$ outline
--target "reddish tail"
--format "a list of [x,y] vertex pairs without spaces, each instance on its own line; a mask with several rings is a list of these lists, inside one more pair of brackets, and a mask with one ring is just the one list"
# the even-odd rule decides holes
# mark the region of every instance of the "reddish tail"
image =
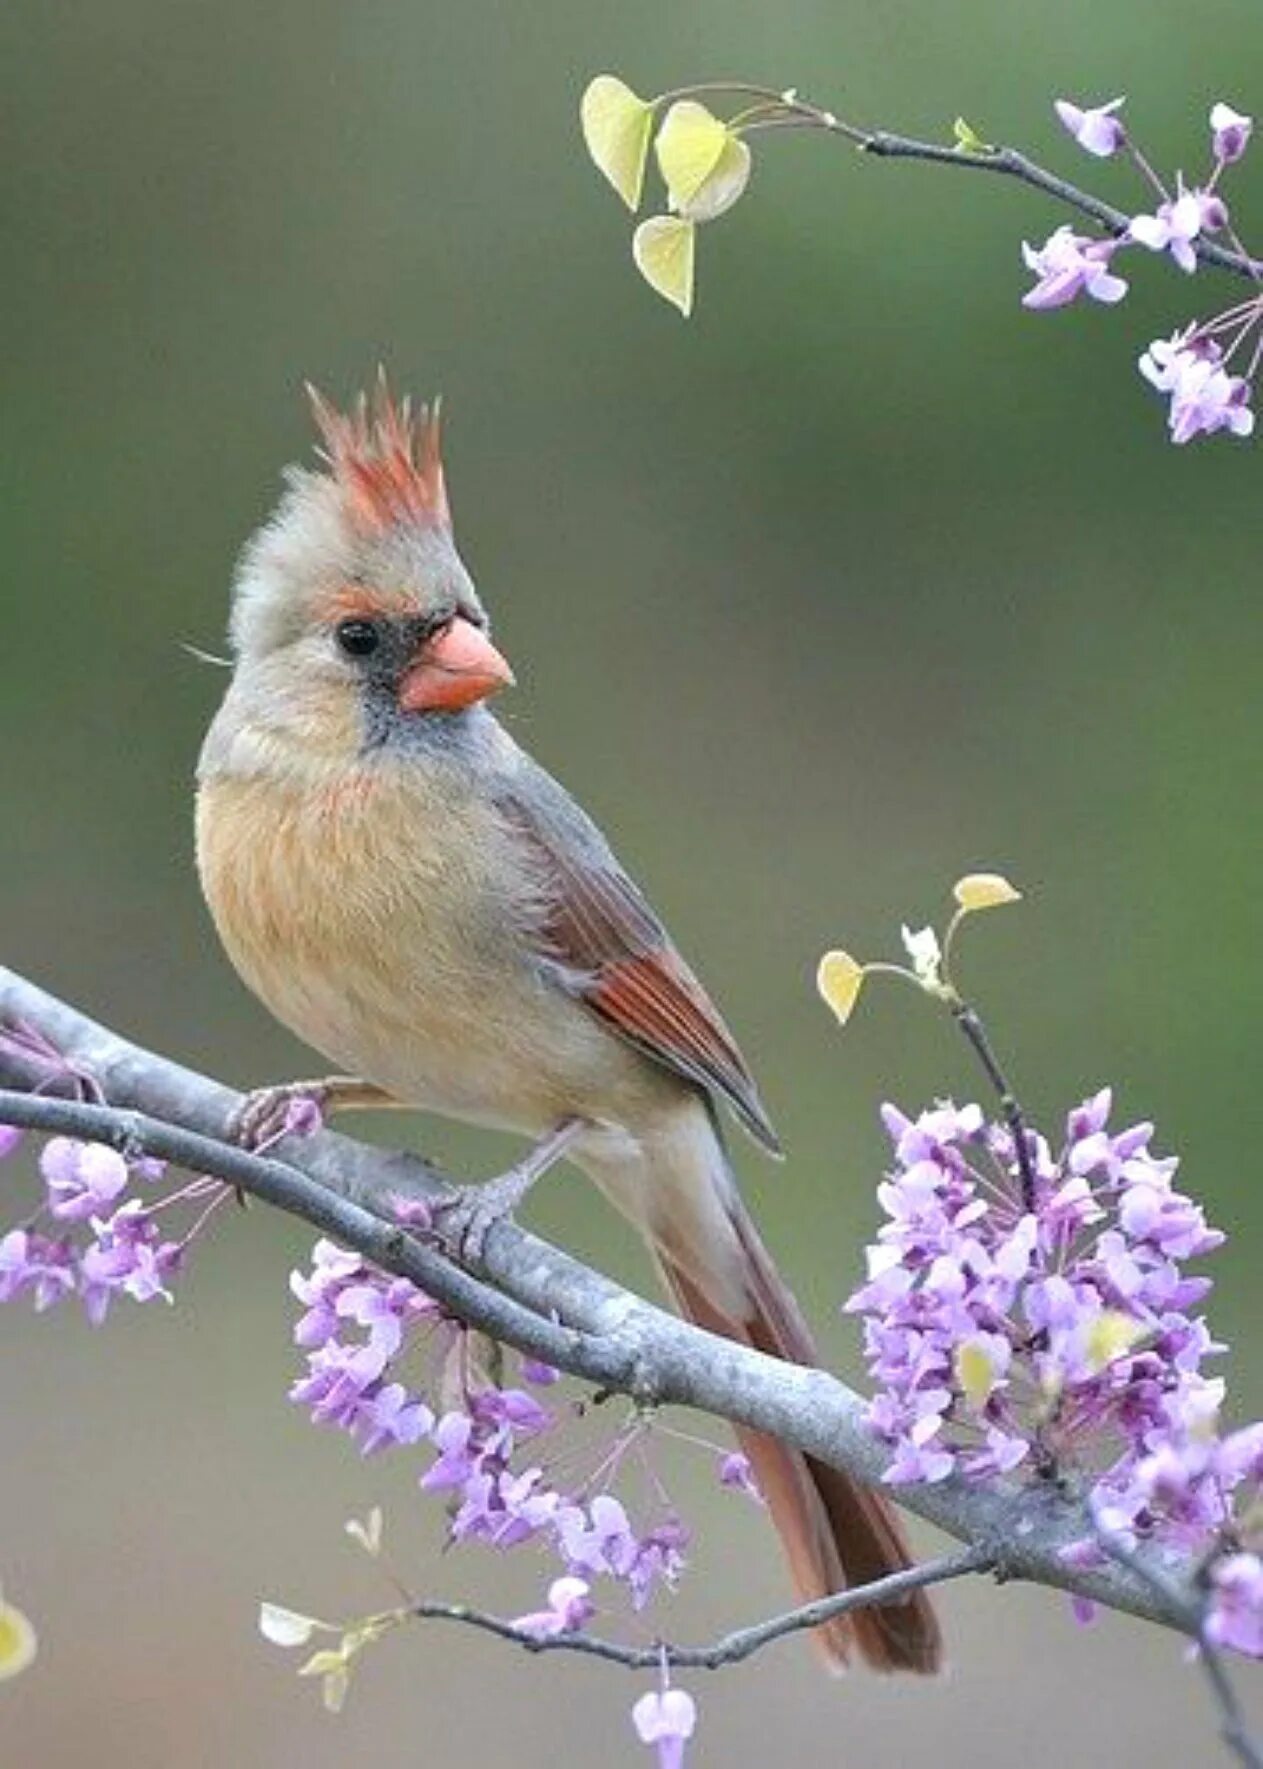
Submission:
[[[782,1541],[799,1595],[805,1602],[880,1578],[909,1564],[908,1552],[897,1519],[887,1502],[838,1471],[757,1432],[739,1428],[738,1435]],[[738,1319],[727,1304],[713,1302],[702,1284],[721,1250],[712,1243],[703,1250],[691,1249],[679,1224],[655,1215],[650,1225],[658,1261],[682,1314],[699,1326],[788,1361],[811,1365],[819,1362],[811,1336],[795,1300],[781,1278],[725,1170],[724,1201],[733,1232],[732,1253],[742,1260],[741,1286],[749,1300]],[[820,1645],[834,1668],[843,1667],[854,1649],[876,1670],[932,1673],[941,1666],[941,1636],[934,1613],[924,1594],[919,1591],[899,1603],[864,1609],[830,1622],[816,1632]]]

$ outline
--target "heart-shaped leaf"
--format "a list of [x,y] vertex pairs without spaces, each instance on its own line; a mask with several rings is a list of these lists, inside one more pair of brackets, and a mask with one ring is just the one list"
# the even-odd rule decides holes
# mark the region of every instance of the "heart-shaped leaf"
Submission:
[[623,82],[613,75],[599,75],[591,81],[583,95],[580,108],[583,136],[591,158],[631,211],[635,211],[640,202],[654,110],[652,105],[640,98]]
[[657,216],[642,222],[633,236],[633,256],[638,269],[652,288],[675,306],[687,319],[692,309],[694,286],[695,231],[693,222],[678,216]]

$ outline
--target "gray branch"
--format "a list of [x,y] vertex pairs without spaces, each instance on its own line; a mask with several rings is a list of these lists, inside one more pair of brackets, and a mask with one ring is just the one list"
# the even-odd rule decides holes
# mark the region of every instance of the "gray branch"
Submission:
[[730,1632],[703,1646],[686,1646],[664,1642],[646,1647],[635,1647],[578,1631],[534,1638],[512,1621],[466,1606],[425,1600],[410,1604],[407,1614],[417,1620],[437,1620],[466,1625],[535,1652],[565,1651],[594,1657],[635,1670],[658,1670],[664,1663],[672,1669],[717,1670],[743,1662],[770,1644],[858,1610],[906,1597],[912,1592],[993,1568],[988,1551],[972,1546],[905,1569],[869,1583],[800,1606],[782,1614]]
[[[397,1202],[441,1202],[452,1182],[425,1161],[403,1153],[382,1152],[330,1131],[283,1142],[280,1155],[250,1154],[226,1139],[240,1096],[221,1084],[134,1045],[9,970],[0,967],[0,1023],[30,1026],[96,1081],[109,1106],[56,1096],[56,1072],[10,1043],[0,1049],[0,1121],[95,1139],[217,1177],[307,1222],[380,1267],[412,1281],[468,1323],[585,1381],[649,1404],[681,1404],[763,1431],[872,1485],[881,1482],[886,1452],[865,1427],[863,1398],[827,1372],[781,1362],[680,1321],[508,1220],[490,1229],[477,1270],[463,1270],[439,1236],[423,1238],[399,1226]],[[1196,1636],[1197,1595],[1193,1569],[1155,1560],[1158,1579],[1144,1577],[1134,1565],[1086,1569],[1066,1564],[1061,1550],[1092,1533],[1082,1505],[1054,1483],[997,1481],[980,1486],[953,1478],[938,1484],[884,1489],[897,1503],[980,1551],[999,1579],[1034,1581]]]

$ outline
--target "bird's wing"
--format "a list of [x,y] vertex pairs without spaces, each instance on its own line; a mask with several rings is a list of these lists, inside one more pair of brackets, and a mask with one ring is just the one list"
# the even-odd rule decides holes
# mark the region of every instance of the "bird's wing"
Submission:
[[565,984],[624,1039],[683,1078],[723,1096],[752,1136],[771,1152],[779,1152],[779,1142],[742,1055],[721,1016],[675,947],[646,899],[619,864],[599,830],[552,778],[529,761],[500,798],[501,809],[523,838],[538,869],[544,904],[540,954],[555,964]]

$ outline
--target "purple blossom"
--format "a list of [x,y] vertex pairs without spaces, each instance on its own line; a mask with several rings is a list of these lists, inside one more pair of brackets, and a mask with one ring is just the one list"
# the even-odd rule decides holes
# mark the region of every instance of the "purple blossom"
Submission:
[[123,1294],[140,1303],[160,1298],[170,1303],[174,1300],[166,1282],[178,1270],[182,1260],[182,1248],[176,1243],[162,1241],[157,1223],[139,1200],[132,1200],[118,1208],[109,1219],[92,1218],[93,1238],[79,1260],[79,1288],[91,1324],[100,1326],[115,1295]]
[[1083,108],[1066,99],[1055,100],[1054,106],[1057,116],[1067,131],[1083,149],[1097,158],[1112,157],[1127,141],[1125,126],[1116,114],[1125,102],[1125,98],[1119,97],[1100,106]]
[[56,1135],[46,1142],[40,1154],[39,1163],[53,1217],[68,1221],[84,1221],[109,1211],[128,1185],[130,1175],[127,1162],[121,1154],[104,1144],[84,1142]]
[[22,1142],[24,1133],[19,1127],[11,1125],[0,1123],[0,1159],[3,1159],[15,1152]]
[[363,1454],[369,1455],[389,1446],[414,1445],[429,1435],[434,1423],[433,1415],[428,1407],[397,1381],[379,1385],[375,1392],[361,1401],[353,1429],[360,1442]]
[[542,1610],[529,1613],[515,1619],[512,1625],[521,1632],[538,1639],[579,1631],[595,1613],[590,1597],[590,1587],[584,1579],[566,1575],[553,1581],[548,1590],[546,1607]]
[[643,1694],[632,1707],[631,1714],[634,1728],[641,1742],[656,1749],[659,1769],[679,1769],[684,1760],[685,1746],[695,1730],[697,1714],[695,1701],[687,1692],[667,1685],[664,1677],[662,1688]]
[[867,1278],[846,1305],[864,1318],[865,1352],[877,1389],[868,1409],[868,1427],[891,1451],[885,1478],[890,1483],[934,1482],[955,1474],[973,1480],[1055,1470],[1083,1482],[1099,1533],[1066,1549],[1066,1561],[1085,1568],[1105,1564],[1109,1537],[1126,1546],[1148,1541],[1208,1564],[1208,1636],[1218,1643],[1263,1657],[1263,1565],[1252,1537],[1263,1487],[1263,1422],[1218,1435],[1225,1386],[1203,1368],[1222,1349],[1194,1309],[1208,1293],[1210,1280],[1185,1274],[1183,1262],[1214,1252],[1224,1238],[1176,1185],[1177,1160],[1154,1153],[1151,1123],[1111,1130],[1112,1095],[1105,1088],[1068,1114],[1064,1144],[1054,1161],[1043,1138],[1035,1138],[1036,1208],[1027,1212],[1011,1136],[972,1109],[942,1103],[914,1120],[890,1106],[881,1113],[894,1152],[893,1167],[878,1191],[886,1219],[867,1255]]
[[419,1483],[425,1491],[440,1491],[464,1487],[477,1471],[477,1448],[474,1442],[474,1421],[466,1413],[453,1411],[444,1415],[433,1432],[433,1444],[440,1454]]
[[76,1259],[70,1243],[65,1240],[56,1240],[22,1229],[14,1229],[0,1238],[0,1301],[7,1301],[25,1293],[31,1294],[37,1312],[42,1312],[64,1297],[74,1293],[77,1286]]
[[[846,1305],[865,1319],[865,1351],[878,1391],[869,1407],[869,1426],[892,1450],[885,1478],[892,1484],[1011,1473],[1035,1459],[1092,1473],[1098,1498],[1120,1512],[1128,1526],[1161,1503],[1173,1523],[1180,1507],[1204,1526],[1223,1521],[1208,1495],[1227,1486],[1225,1471],[1194,1459],[1190,1445],[1212,1425],[1222,1389],[1202,1374],[1202,1363],[1218,1350],[1203,1322],[1182,1312],[1205,1293],[1204,1280],[1191,1293],[1180,1264],[1213,1251],[1223,1241],[1195,1203],[1175,1188],[1176,1162],[1153,1154],[1149,1124],[1110,1131],[1111,1096],[1104,1090],[1069,1115],[1063,1153],[1053,1162],[1038,1142],[1036,1210],[1026,1212],[1010,1137],[999,1126],[983,1127],[976,1111],[942,1104],[914,1121],[888,1109],[882,1114],[894,1146],[894,1167],[878,1191],[887,1218],[868,1254],[868,1278]],[[1263,1433],[1232,1441],[1232,1467],[1248,1467],[1263,1453]],[[1177,1474],[1196,1494],[1189,1503],[1172,1499]]]
[[522,1378],[536,1386],[551,1386],[560,1381],[560,1372],[552,1366],[530,1356],[523,1355],[520,1362]]
[[1242,438],[1253,433],[1255,418],[1249,404],[1251,389],[1246,379],[1230,375],[1224,366],[1221,351],[1213,339],[1198,338],[1191,329],[1165,340],[1154,340],[1137,364],[1146,381],[1170,397],[1169,428],[1172,441],[1181,445],[1199,434],[1211,434],[1225,429]]
[[1263,1559],[1256,1553],[1242,1552],[1227,1556],[1216,1563],[1210,1571],[1210,1604],[1206,1624],[1206,1633],[1211,1645],[1229,1647],[1254,1657],[1263,1657]]
[[629,1572],[635,1561],[639,1546],[630,1525],[626,1510],[618,1499],[608,1494],[597,1494],[586,1513],[579,1509],[572,1511],[563,1523],[560,1533],[562,1550],[570,1568],[573,1572],[597,1575],[607,1573],[619,1578]]
[[1213,152],[1216,160],[1222,165],[1234,163],[1243,156],[1252,133],[1253,119],[1236,111],[1223,101],[1217,101],[1210,111]]
[[718,1477],[721,1485],[733,1491],[740,1491],[759,1504],[763,1503],[763,1497],[754,1478],[749,1458],[740,1452],[731,1452],[721,1457],[718,1469]]
[[1139,214],[1131,218],[1128,233],[1130,238],[1153,251],[1167,251],[1181,269],[1190,274],[1197,268],[1197,255],[1193,243],[1201,234],[1218,231],[1228,224],[1228,210],[1222,199],[1209,189],[1185,189],[1181,182],[1176,199],[1162,202],[1155,214]]
[[1128,283],[1110,270],[1110,263],[1121,242],[1115,240],[1095,239],[1076,233],[1067,223],[1059,227],[1038,249],[1023,241],[1022,254],[1026,266],[1039,280],[1022,298],[1023,307],[1044,312],[1072,303],[1082,292],[1104,304],[1116,304],[1127,293]]

